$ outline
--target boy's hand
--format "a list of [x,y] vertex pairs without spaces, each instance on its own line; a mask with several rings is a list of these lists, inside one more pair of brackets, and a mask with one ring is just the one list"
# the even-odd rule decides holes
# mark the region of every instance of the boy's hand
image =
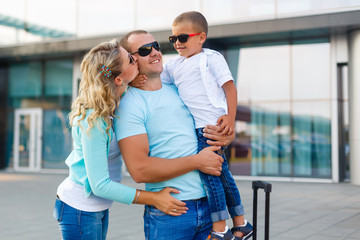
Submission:
[[211,125],[207,125],[204,130],[204,137],[208,138],[207,143],[208,144],[214,146],[227,146],[232,143],[235,138],[235,133],[234,133],[231,135],[227,135],[225,136],[218,132],[219,126]]
[[143,74],[138,74],[140,75],[136,76],[137,77],[128,84],[132,87],[138,88],[143,87],[147,79],[147,76]]
[[219,126],[218,132],[221,132],[222,135],[232,135],[234,131],[234,126],[235,124],[233,119],[228,115],[224,115],[220,117],[219,118],[217,121],[217,126]]

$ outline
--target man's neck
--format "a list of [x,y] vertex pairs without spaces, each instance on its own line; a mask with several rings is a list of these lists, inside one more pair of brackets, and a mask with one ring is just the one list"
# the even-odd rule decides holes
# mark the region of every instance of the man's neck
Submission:
[[162,84],[161,81],[160,76],[155,76],[157,77],[148,77],[143,87],[138,88],[145,91],[153,91],[160,90],[162,88]]

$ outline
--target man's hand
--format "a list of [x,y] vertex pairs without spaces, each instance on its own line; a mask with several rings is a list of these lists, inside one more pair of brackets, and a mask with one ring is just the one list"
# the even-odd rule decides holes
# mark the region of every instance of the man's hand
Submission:
[[207,125],[204,130],[204,137],[211,139],[213,140],[207,140],[207,142],[209,145],[218,146],[228,146],[233,141],[235,137],[235,133],[234,132],[230,135],[226,136],[223,136],[219,131],[218,133],[219,126],[209,125]]
[[218,132],[219,132],[223,135],[232,135],[234,131],[234,127],[235,123],[234,124],[234,119],[228,115],[224,115],[220,117],[219,117],[217,121],[217,126],[219,126]]
[[143,87],[147,79],[147,76],[142,74],[138,74],[140,75],[137,75],[135,79],[130,82],[129,85],[136,88],[140,88]]
[[215,151],[222,149],[218,146],[211,146],[205,148],[196,155],[198,155],[197,157],[199,161],[200,165],[198,169],[203,172],[210,175],[220,176],[222,168],[221,167],[224,160],[223,158],[214,152]]

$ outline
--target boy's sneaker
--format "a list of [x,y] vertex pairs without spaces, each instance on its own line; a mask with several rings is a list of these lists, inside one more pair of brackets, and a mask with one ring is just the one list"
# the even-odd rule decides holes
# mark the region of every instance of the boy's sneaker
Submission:
[[229,228],[225,234],[223,234],[219,235],[219,234],[215,232],[211,232],[209,236],[208,236],[206,240],[234,240],[235,238],[232,233],[230,229]]
[[250,238],[253,234],[253,226],[246,220],[245,219],[245,224],[242,226],[238,226],[234,227],[231,229],[232,233],[236,232],[237,231],[242,232],[244,234],[243,237],[235,237],[234,240],[246,240]]

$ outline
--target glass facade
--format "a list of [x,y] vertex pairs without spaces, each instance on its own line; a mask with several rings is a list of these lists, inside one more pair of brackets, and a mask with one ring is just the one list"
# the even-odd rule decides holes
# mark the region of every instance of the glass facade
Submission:
[[[268,176],[288,178],[317,178],[321,181],[343,181],[349,179],[350,160],[349,111],[353,114],[355,109],[350,110],[348,89],[352,82],[348,80],[348,73],[351,69],[351,53],[354,49],[348,40],[351,35],[345,28],[355,29],[359,24],[356,15],[360,8],[360,0],[222,0],[184,0],[176,9],[171,1],[158,0],[150,4],[144,0],[103,0],[100,4],[95,0],[19,0],[7,1],[3,2],[0,12],[0,46],[4,54],[0,58],[0,121],[5,127],[1,130],[0,145],[0,167],[23,168],[34,163],[34,156],[40,156],[42,169],[66,169],[64,161],[72,149],[72,139],[68,119],[72,98],[76,91],[73,87],[80,74],[79,70],[80,56],[87,50],[72,43],[90,44],[93,40],[119,36],[134,29],[145,29],[158,35],[161,41],[165,41],[162,34],[170,29],[174,17],[183,12],[195,10],[204,14],[211,28],[207,43],[209,47],[222,51],[233,74],[238,92],[238,106],[235,126],[236,137],[229,150],[231,171],[234,175],[249,176]],[[168,51],[164,61],[173,56],[174,50],[169,50],[170,45],[163,44],[163,50]],[[36,138],[41,139],[40,144],[30,144]],[[34,121],[42,123],[33,131]],[[35,153],[31,148],[42,145]],[[319,21],[312,26],[311,21]],[[57,40],[53,38],[69,38]],[[19,144],[14,144],[19,139]]]
[[330,81],[330,44],[325,38],[312,43],[290,42],[286,44],[281,43],[277,45],[240,48],[236,82],[238,93],[238,109],[236,125],[236,138],[231,148],[231,157],[230,164],[233,174],[238,174],[252,176],[271,176],[317,178],[331,178],[331,104]]
[[[41,122],[42,130],[42,168],[65,168],[64,161],[72,148],[72,141],[67,116],[70,110],[72,95],[72,87],[73,61],[69,59],[61,59],[59,60],[53,60],[13,63],[9,65],[8,103],[7,134],[7,162],[10,167],[14,165],[14,150],[13,141],[15,129],[21,129],[20,137],[27,139],[25,135],[21,134],[31,130],[25,123],[28,116],[23,115],[24,121],[20,121],[20,126],[15,125],[14,109],[42,109],[42,119],[36,120]],[[20,153],[29,154],[29,151],[20,151],[29,143],[25,142],[20,144],[19,149]]]

